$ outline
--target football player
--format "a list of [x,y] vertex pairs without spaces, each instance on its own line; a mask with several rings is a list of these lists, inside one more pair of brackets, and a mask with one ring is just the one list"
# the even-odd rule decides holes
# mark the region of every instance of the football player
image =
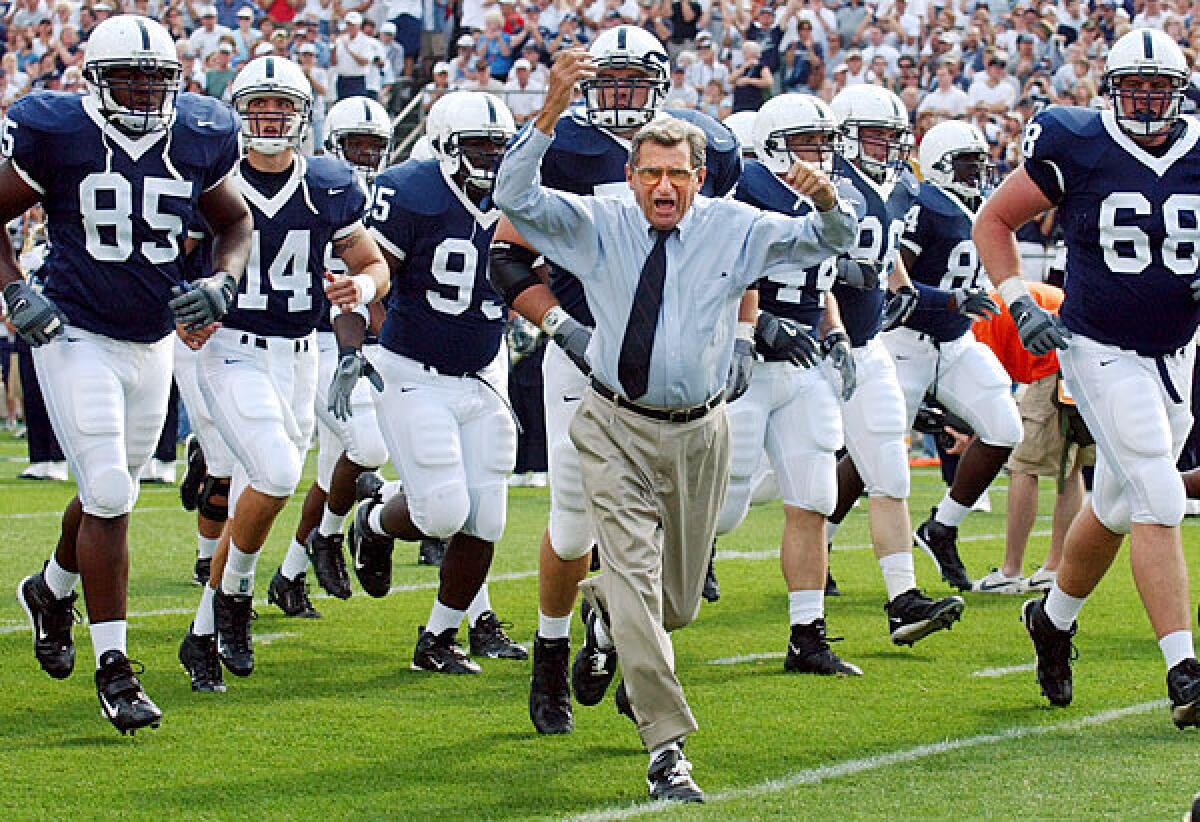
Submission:
[[[329,594],[343,600],[351,595],[342,548],[344,521],[354,503],[358,478],[386,461],[387,453],[377,422],[369,385],[364,382],[356,386],[351,398],[353,413],[340,421],[328,411],[328,399],[323,390],[315,393],[315,410],[318,450],[316,479],[306,494],[300,519],[290,550],[292,557],[307,552],[320,585]],[[358,182],[370,203],[374,178],[386,167],[392,141],[391,121],[381,104],[364,97],[349,97],[332,106],[324,121],[323,144],[327,153],[354,166]],[[308,598],[302,577],[305,570],[294,564],[279,573],[286,583],[271,587],[272,600],[289,616],[310,618],[319,616]],[[329,386],[339,362],[338,349],[328,311],[322,311],[317,325],[318,386]],[[369,315],[367,307],[358,309],[369,327],[377,331],[383,308],[376,301]],[[347,265],[330,248],[326,250],[325,270],[343,273]],[[369,362],[377,348],[377,337],[370,333],[363,351]]]
[[457,643],[457,632],[468,611],[474,618],[471,630],[472,654],[522,659],[528,652],[508,638],[487,599],[485,578],[506,523],[507,479],[516,459],[516,428],[507,397],[507,359],[502,349],[505,308],[486,276],[489,246],[500,212],[490,206],[490,193],[500,155],[516,130],[511,113],[500,99],[488,93],[461,91],[445,95],[432,106],[427,124],[437,160],[408,161],[376,177],[374,206],[368,225],[385,253],[394,281],[375,364],[387,386],[375,399],[379,424],[403,489],[381,501],[373,497],[358,507],[349,535],[356,571],[366,590],[386,593],[390,583],[393,540],[449,539],[441,567],[439,589],[426,624],[419,629],[412,669],[449,674],[477,674],[482,670]]
[[838,262],[839,276],[833,289],[852,348],[859,388],[841,406],[847,451],[839,466],[838,503],[830,519],[829,538],[865,489],[867,493],[871,539],[887,592],[886,610],[892,643],[909,645],[957,621],[966,606],[962,598],[954,595],[934,602],[916,586],[907,498],[910,486],[905,403],[894,362],[878,336],[882,324],[885,289],[912,289],[898,253],[905,218],[917,197],[918,185],[907,164],[912,138],[907,110],[896,94],[877,86],[865,84],[846,88],[835,96],[830,105],[841,126],[843,155],[838,162],[839,172],[856,188],[866,205],[855,250]]
[[[240,116],[246,154],[233,175],[253,214],[253,239],[245,276],[230,312],[203,348],[197,367],[199,384],[217,428],[235,458],[229,501],[230,517],[213,559],[209,584],[204,587],[192,627],[182,641],[178,655],[196,691],[224,691],[220,660],[237,677],[252,674],[254,661],[250,627],[255,570],[260,551],[274,521],[299,481],[313,426],[317,360],[314,329],[327,306],[323,298],[325,249],[331,243],[351,274],[325,288],[330,300],[345,308],[367,301],[388,288],[384,259],[361,223],[367,200],[350,164],[333,157],[303,158],[298,151],[310,122],[313,92],[300,67],[286,59],[269,55],[246,64],[232,85],[232,101]],[[301,576],[309,557],[292,547],[270,585],[274,601],[286,598],[279,588],[305,584]],[[345,367],[373,374],[367,361],[357,358]]]
[[[855,390],[850,342],[841,326],[836,303],[828,294],[837,272],[835,257],[807,271],[803,287],[766,278],[757,283],[760,307],[766,312],[759,321],[760,355],[764,361],[754,368],[747,393],[728,406],[731,455],[729,485],[717,526],[718,536],[736,528],[747,515],[764,449],[777,478],[784,506],[784,524],[780,552],[787,593],[791,632],[784,667],[786,671],[827,675],[862,675],[860,668],[839,658],[828,646],[824,615],[824,589],[826,577],[825,517],[832,512],[836,497],[835,453],[842,445],[842,432],[833,380],[818,365],[824,352],[847,369],[836,374],[841,394],[847,399]],[[733,197],[758,208],[797,217],[814,211],[813,204],[784,181],[797,159],[812,163],[832,174],[839,128],[829,107],[815,96],[785,93],[765,102],[754,118],[754,159],[746,163]],[[791,356],[779,355],[779,339],[790,339]]]
[[[1068,705],[1073,697],[1071,663],[1077,614],[1110,566],[1126,534],[1130,534],[1132,572],[1165,661],[1172,718],[1178,727],[1200,725],[1200,666],[1195,657],[1190,621],[1187,572],[1179,530],[1186,499],[1175,465],[1193,421],[1189,406],[1195,349],[1193,342],[1200,316],[1200,227],[1200,124],[1179,112],[1190,69],[1182,52],[1170,37],[1154,29],[1135,29],[1119,39],[1108,53],[1103,82],[1112,107],[1103,111],[1053,106],[1029,123],[1023,141],[1024,164],[1008,178],[977,220],[975,235],[982,260],[1011,312],[1024,346],[1037,355],[1056,347],[1066,384],[1099,448],[1093,494],[1070,528],[1055,583],[1042,599],[1026,601],[1021,614],[1037,654],[1037,678],[1044,695],[1055,705]],[[1058,319],[1037,306],[1020,279],[1014,230],[1041,211],[1057,204],[1062,217],[1067,249],[1065,297]]]
[[[76,582],[82,577],[96,666],[95,682],[103,714],[122,734],[160,723],[162,712],[145,694],[126,654],[127,528],[138,493],[138,475],[154,448],[165,417],[171,372],[172,333],[176,324],[196,346],[226,312],[246,262],[250,243],[250,215],[229,173],[237,160],[237,121],[222,104],[207,98],[180,93],[181,66],[171,37],[158,22],[126,14],[101,22],[89,36],[83,60],[86,95],[34,92],[11,105],[0,136],[6,160],[0,164],[0,213],[6,223],[39,201],[44,203],[53,243],[42,270],[48,281],[43,295],[23,282],[6,232],[0,232],[0,279],[10,321],[31,346],[51,422],[78,485],[78,495],[66,507],[58,547],[43,570],[23,579],[16,593],[33,627],[34,652],[44,671],[56,678],[69,677],[75,663],[72,631]],[[214,231],[214,274],[183,289],[180,248],[186,228],[200,212]]]
[[902,326],[883,333],[883,341],[893,358],[906,405],[905,430],[909,430],[926,393],[969,424],[977,435],[961,458],[954,481],[930,517],[915,531],[914,542],[928,553],[949,585],[965,592],[972,584],[957,551],[957,529],[994,479],[1022,434],[1021,420],[1010,390],[1010,380],[991,350],[975,340],[969,329],[972,318],[997,314],[997,308],[984,287],[986,283],[971,236],[975,215],[990,184],[991,171],[987,143],[977,127],[960,121],[947,121],[934,126],[921,140],[919,158],[923,178],[916,201],[906,217],[900,254],[916,291],[900,289],[892,299],[890,325],[905,315]]
[[[593,321],[580,283],[570,272],[570,260],[547,261],[550,271],[548,286],[533,271],[538,255],[524,244],[507,220],[501,220],[489,275],[512,308],[542,328],[557,344],[547,348],[543,366],[551,511],[539,551],[539,625],[534,644],[534,668],[531,682],[530,717],[540,733],[568,733],[573,726],[568,677],[570,620],[580,583],[587,574],[594,539],[587,515],[577,454],[567,429],[589,381],[586,350]],[[658,115],[668,85],[667,56],[658,40],[642,28],[621,25],[601,33],[589,50],[596,64],[596,77],[581,83],[584,100],[562,116],[541,167],[542,183],[550,187],[575,193],[633,197],[627,182],[628,140],[637,129]],[[701,194],[721,197],[734,188],[741,167],[737,141],[725,127],[697,111],[671,109],[664,112],[704,128],[709,139],[706,177]],[[577,701],[586,705],[598,704],[615,674],[616,656],[608,639],[589,630],[588,641],[579,653],[571,675]],[[747,302],[741,315],[748,321],[740,327],[742,355],[734,363],[751,358],[755,301]]]

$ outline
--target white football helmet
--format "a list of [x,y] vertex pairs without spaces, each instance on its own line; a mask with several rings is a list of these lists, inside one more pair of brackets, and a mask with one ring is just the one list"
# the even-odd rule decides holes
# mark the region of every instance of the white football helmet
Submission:
[[[639,128],[653,119],[664,100],[669,85],[668,72],[669,59],[665,49],[657,38],[641,27],[630,25],[620,25],[601,33],[588,50],[595,63],[596,77],[580,82],[589,123],[593,125],[622,130]],[[616,77],[611,72],[626,69],[639,70],[641,77]]]
[[839,125],[829,106],[818,98],[806,94],[789,93],[778,95],[763,103],[754,118],[754,144],[757,157],[774,174],[783,174],[790,170],[796,160],[805,159],[798,151],[804,150],[798,145],[789,143],[790,137],[814,135],[820,140],[810,144],[816,152],[818,165],[828,173],[834,172],[834,156],[840,153]]
[[[327,152],[350,163],[370,181],[373,177],[384,169],[389,159],[393,134],[391,121],[384,107],[377,102],[365,97],[350,97],[340,101],[328,111],[324,124],[324,147]],[[354,136],[361,139],[351,141]]]
[[[896,179],[905,167],[913,145],[913,138],[907,110],[903,102],[892,91],[870,84],[860,84],[845,88],[832,99],[830,106],[840,124],[844,138],[843,145],[844,157],[879,183]],[[863,138],[860,131],[865,128],[880,129],[891,134],[880,137]],[[873,156],[872,148],[881,156]]]
[[[290,148],[297,149],[305,137],[312,115],[313,95],[310,83],[298,65],[288,59],[276,56],[264,56],[250,61],[239,73],[233,82],[231,100],[242,119],[242,133],[246,147],[262,154],[273,155]],[[295,109],[290,113],[278,112],[250,111],[251,101],[265,98],[279,98],[291,101]]]
[[963,121],[949,120],[936,125],[925,134],[919,146],[919,162],[924,179],[965,199],[977,198],[986,194],[990,189],[993,182],[993,169],[985,137],[976,126]]
[[[1184,54],[1170,36],[1158,29],[1140,28],[1129,32],[1115,42],[1108,53],[1101,90],[1110,97],[1116,121],[1123,130],[1134,136],[1146,136],[1158,134],[1170,128],[1179,119],[1184,90],[1189,82],[1190,71]],[[1171,81],[1170,87],[1162,90],[1122,91],[1117,79],[1131,74],[1143,78],[1164,76]],[[1133,112],[1126,114],[1126,102]]]
[[134,15],[119,15],[108,19],[97,25],[86,42],[82,75],[89,93],[93,96],[105,118],[129,132],[145,133],[169,127],[173,119],[176,99],[180,89],[182,68],[171,36],[160,23],[145,17]]
[[722,122],[734,135],[738,140],[741,156],[743,160],[757,159],[754,136],[754,125],[756,112],[750,111],[742,111],[729,114]]
[[427,120],[427,130],[432,148],[446,176],[453,177],[462,171],[461,181],[483,190],[490,190],[495,178],[497,167],[507,145],[517,133],[514,118],[505,103],[493,94],[476,91],[456,91],[445,95],[432,105]]
[[428,135],[421,135],[412,145],[409,154],[409,159],[417,161],[424,161],[436,158]]

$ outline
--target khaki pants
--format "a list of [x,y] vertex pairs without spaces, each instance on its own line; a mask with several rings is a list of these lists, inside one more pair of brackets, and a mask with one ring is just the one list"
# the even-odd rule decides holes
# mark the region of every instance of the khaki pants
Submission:
[[580,584],[585,597],[604,608],[609,615],[611,636],[620,658],[625,687],[647,750],[688,735],[697,727],[674,671],[674,651],[667,632],[687,625],[695,618],[729,475],[729,437],[724,403],[699,420],[683,423],[660,422],[616,406],[589,388],[571,425],[570,436],[579,453],[587,507],[595,531],[604,572]]

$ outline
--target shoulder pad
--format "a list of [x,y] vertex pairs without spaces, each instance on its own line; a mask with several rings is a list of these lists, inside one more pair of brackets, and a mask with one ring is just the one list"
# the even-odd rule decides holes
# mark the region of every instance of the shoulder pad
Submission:
[[922,182],[917,197],[917,203],[923,208],[945,217],[956,217],[961,216],[962,212],[954,203],[949,200],[949,195],[934,184],[927,182]]
[[549,150],[564,153],[588,156],[600,156],[608,152],[615,144],[611,137],[603,133],[597,128],[579,120],[576,116],[566,114],[557,121],[554,138]]
[[357,179],[353,168],[347,161],[328,155],[319,155],[306,158],[305,174],[308,182],[317,187],[337,188],[357,184]]
[[912,197],[916,197],[920,190],[920,183],[913,172],[908,169],[904,169],[901,173],[896,182],[896,187],[905,191]]
[[240,127],[237,115],[229,105],[215,98],[191,93],[182,93],[177,97],[174,125],[184,127],[187,131],[201,135],[224,134],[238,131]]
[[1035,116],[1033,122],[1041,124],[1044,134],[1048,131],[1064,131],[1068,135],[1079,138],[1090,138],[1105,131],[1099,110],[1074,106],[1050,106]]
[[79,131],[89,120],[83,109],[81,95],[63,92],[35,91],[20,98],[11,105],[6,115],[20,126],[36,131],[47,133],[67,134]]
[[434,216],[444,213],[449,205],[451,197],[437,160],[406,161],[389,169],[375,179],[375,188],[387,187],[395,191],[392,201],[393,205],[419,215]]
[[700,128],[704,131],[708,141],[708,151],[720,153],[733,152],[738,150],[737,140],[730,130],[724,125],[705,113],[689,109],[676,109],[672,108],[663,110],[666,114],[690,123]]
[[757,160],[746,162],[738,182],[735,195],[736,199],[759,208],[777,213],[790,214],[796,213],[798,196],[783,185],[767,167]]

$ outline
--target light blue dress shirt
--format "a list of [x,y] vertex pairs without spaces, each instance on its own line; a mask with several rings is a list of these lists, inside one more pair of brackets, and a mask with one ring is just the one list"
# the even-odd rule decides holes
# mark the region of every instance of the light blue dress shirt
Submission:
[[[659,408],[689,408],[705,402],[724,388],[731,360],[739,299],[747,288],[764,275],[802,286],[805,269],[849,248],[856,236],[856,218],[842,201],[833,209],[796,218],[765,212],[734,200],[697,197],[666,243],[667,268],[662,305],[652,351],[647,394],[637,402]],[[637,203],[626,198],[582,196],[541,187],[537,177],[542,157],[553,139],[531,125],[507,152],[494,187],[494,200],[525,240],[538,252],[568,268],[582,282],[596,325],[587,353],[596,379],[623,394],[617,375],[619,355],[641,270],[653,246],[653,230]]]

